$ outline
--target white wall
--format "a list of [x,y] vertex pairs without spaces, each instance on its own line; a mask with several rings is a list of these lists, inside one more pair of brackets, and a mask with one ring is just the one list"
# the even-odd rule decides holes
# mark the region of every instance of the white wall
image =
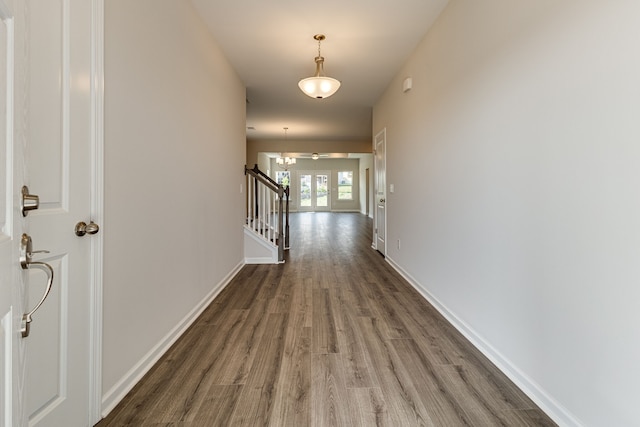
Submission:
[[106,409],[120,398],[122,393],[163,349],[202,305],[236,271],[243,259],[243,218],[244,196],[240,193],[245,159],[245,89],[188,1],[156,0],[112,0],[105,2],[105,80],[105,232],[103,389]]
[[[640,118],[640,1],[540,0],[533,2],[452,0],[374,108],[374,134],[387,127],[387,182],[396,186],[387,200],[389,259],[442,308],[450,318],[563,425],[613,426],[638,425],[640,338]],[[402,80],[411,75],[414,89],[403,95]],[[401,250],[396,249],[397,238],[402,240]]]
[[270,175],[271,169],[271,160],[267,154],[265,153],[259,153],[257,163],[251,164],[247,164],[247,167],[251,169],[257,164],[259,169],[265,173]]

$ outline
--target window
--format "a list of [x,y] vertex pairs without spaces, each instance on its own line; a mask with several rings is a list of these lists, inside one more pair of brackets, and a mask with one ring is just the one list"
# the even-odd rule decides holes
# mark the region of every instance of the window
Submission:
[[353,200],[353,171],[343,171],[338,173],[338,200]]
[[283,187],[288,187],[290,184],[290,171],[276,171],[276,182],[279,184],[285,186]]

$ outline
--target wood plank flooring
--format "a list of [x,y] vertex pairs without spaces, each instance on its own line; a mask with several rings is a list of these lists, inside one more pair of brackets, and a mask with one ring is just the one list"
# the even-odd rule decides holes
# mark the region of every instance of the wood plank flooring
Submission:
[[291,215],[291,249],[284,265],[246,265],[194,324],[99,426],[323,426],[555,426],[553,422],[461,335],[371,248],[371,220],[357,213],[300,213]]

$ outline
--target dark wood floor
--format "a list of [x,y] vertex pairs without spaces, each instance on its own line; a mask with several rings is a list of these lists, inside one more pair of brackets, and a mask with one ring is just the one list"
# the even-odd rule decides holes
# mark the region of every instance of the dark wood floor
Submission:
[[452,327],[371,248],[371,220],[358,213],[301,213],[292,215],[291,249],[284,265],[246,265],[201,317],[99,426],[332,426],[551,426],[556,425]]

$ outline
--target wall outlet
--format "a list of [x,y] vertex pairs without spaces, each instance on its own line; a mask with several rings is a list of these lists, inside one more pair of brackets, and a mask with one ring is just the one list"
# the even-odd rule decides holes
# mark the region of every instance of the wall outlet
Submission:
[[401,242],[399,238],[397,241],[397,249],[400,250],[401,246]]

